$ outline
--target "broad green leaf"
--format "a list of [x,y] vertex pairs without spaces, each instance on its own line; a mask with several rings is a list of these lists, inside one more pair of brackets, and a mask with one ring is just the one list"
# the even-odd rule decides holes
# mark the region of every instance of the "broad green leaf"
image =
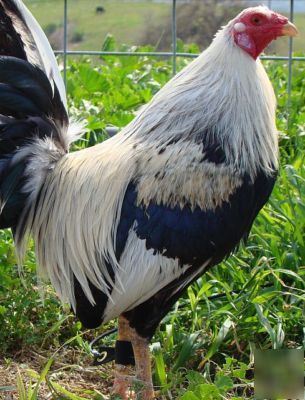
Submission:
[[195,395],[201,400],[219,400],[222,398],[218,388],[215,385],[211,384],[200,384],[202,385],[198,385],[194,391]]
[[186,392],[183,396],[179,397],[179,400],[202,400],[192,392],[191,391],[187,391],[189,392]]
[[221,393],[224,393],[233,388],[233,382],[231,378],[227,376],[223,375],[223,373],[219,373],[216,375],[215,384]]

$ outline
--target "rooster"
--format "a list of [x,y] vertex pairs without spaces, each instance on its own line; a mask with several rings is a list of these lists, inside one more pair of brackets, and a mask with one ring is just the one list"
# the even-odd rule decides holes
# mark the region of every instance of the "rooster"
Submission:
[[196,59],[170,80],[120,133],[101,144],[76,152],[68,153],[69,145],[77,136],[77,130],[69,127],[65,89],[50,45],[38,24],[20,0],[0,0],[0,197],[1,203],[0,228],[12,227],[19,260],[23,256],[29,235],[35,242],[39,274],[49,278],[61,300],[69,303],[85,327],[94,328],[118,316],[118,340],[116,346],[116,372],[114,391],[127,400],[130,383],[130,365],[135,361],[136,377],[144,384],[141,399],[152,399],[154,395],[150,368],[149,343],[158,325],[188,285],[231,253],[241,240],[248,235],[255,217],[268,199],[275,183],[278,166],[278,144],[275,120],[275,96],[270,82],[258,56],[270,42],[280,36],[295,36],[297,28],[285,17],[262,6],[246,9],[219,31],[210,46]]

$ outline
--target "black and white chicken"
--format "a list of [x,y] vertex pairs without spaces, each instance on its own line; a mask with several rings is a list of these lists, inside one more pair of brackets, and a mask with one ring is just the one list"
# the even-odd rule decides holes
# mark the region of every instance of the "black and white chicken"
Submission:
[[275,121],[275,96],[270,82],[258,56],[273,39],[283,35],[294,36],[298,31],[287,18],[262,6],[246,9],[219,31],[211,44],[202,54],[168,82],[120,133],[101,144],[76,152],[68,153],[69,145],[76,137],[69,127],[65,89],[50,45],[38,24],[20,0],[0,0],[0,227],[13,229],[18,255],[22,258],[29,235],[34,237],[39,273],[49,278],[62,301],[70,303],[75,313],[86,327],[94,328],[114,318],[119,318],[116,376],[114,390],[125,399],[128,395],[127,365],[135,358],[137,378],[144,382],[143,399],[153,399],[148,344],[162,318],[166,315],[187,286],[211,267],[230,254],[242,239],[246,237],[256,216],[268,199],[275,182],[278,166],[278,145]]

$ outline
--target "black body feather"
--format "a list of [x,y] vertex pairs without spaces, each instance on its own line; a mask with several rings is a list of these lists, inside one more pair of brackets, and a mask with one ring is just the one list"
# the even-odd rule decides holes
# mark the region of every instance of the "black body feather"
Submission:
[[2,210],[0,217],[0,228],[10,227],[15,228],[25,205],[27,196],[22,189],[26,183],[25,169],[30,159],[30,155],[15,162],[16,153],[38,138],[52,138],[60,146],[62,141],[59,133],[68,125],[68,118],[56,87],[52,88],[51,83],[43,72],[37,67],[19,58],[0,56],[0,183],[0,202]]
[[[137,193],[136,184],[130,184],[125,195],[116,237],[116,255],[119,260],[127,241],[128,234],[133,225],[136,224],[136,232],[138,237],[146,242],[146,249],[151,249],[173,259],[178,259],[181,265],[191,265],[187,272],[162,289],[148,300],[124,314],[139,334],[145,337],[151,337],[161,320],[165,316],[186,287],[202,273],[200,267],[209,260],[208,264],[205,269],[217,264],[226,257],[237,247],[241,240],[246,238],[258,213],[268,199],[274,186],[276,175],[268,176],[260,172],[253,183],[248,176],[243,176],[243,183],[230,197],[229,201],[213,210],[202,210],[198,207],[193,211],[188,205],[182,209],[177,206],[173,208],[163,205],[151,204],[147,207],[137,205]],[[76,291],[77,315],[84,325],[91,328],[99,326],[103,320],[103,314],[109,298],[94,287],[93,294],[97,305],[92,306],[83,293],[77,282],[75,286]],[[222,153],[218,156],[222,158]]]

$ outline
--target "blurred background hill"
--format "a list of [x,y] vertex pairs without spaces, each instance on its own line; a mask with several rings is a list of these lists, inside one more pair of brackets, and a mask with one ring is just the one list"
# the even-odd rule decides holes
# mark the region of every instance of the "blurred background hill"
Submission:
[[[68,0],[68,46],[70,50],[100,50],[107,34],[112,34],[116,39],[118,43],[125,43],[129,45],[152,45],[158,50],[171,51],[171,0],[122,1],[110,0]],[[289,0],[279,0],[256,1],[252,0],[224,0],[220,1],[206,0],[177,0],[177,28],[178,38],[187,43],[197,43],[202,50],[208,45],[219,27],[224,24],[240,10],[247,6],[253,6],[263,3],[288,15],[289,9]],[[63,0],[24,0],[27,5],[44,28],[54,49],[63,49]],[[295,0],[295,21],[302,34],[295,40],[294,51],[304,51],[305,47],[304,39],[305,31],[305,0]],[[273,45],[267,52],[286,55],[288,50],[288,40],[281,40]]]

